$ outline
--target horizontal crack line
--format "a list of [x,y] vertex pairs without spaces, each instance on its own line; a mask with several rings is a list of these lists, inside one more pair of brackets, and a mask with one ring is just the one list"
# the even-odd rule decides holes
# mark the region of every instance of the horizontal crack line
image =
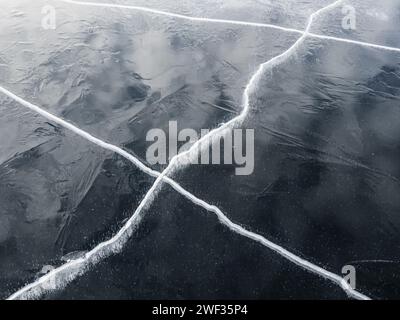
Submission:
[[[267,28],[279,30],[286,32],[304,35],[304,31],[295,28],[283,27],[278,25],[263,23],[235,20],[220,19],[197,17],[169,12],[140,6],[126,5],[110,3],[102,3],[81,1],[69,0],[52,0],[77,5],[110,8],[115,8],[133,10],[139,11],[151,14],[167,16],[170,17],[198,22],[202,22],[226,24],[246,26],[252,27]],[[400,48],[396,47],[382,45],[361,41],[332,36],[323,35],[309,32],[307,36],[323,40],[327,40],[340,42],[389,51],[400,52]]]
[[[249,95],[265,68],[269,66],[279,64],[292,54],[308,35],[314,18],[323,12],[340,4],[343,0],[339,0],[330,5],[319,10],[310,16],[306,30],[300,38],[286,51],[280,55],[273,58],[260,66],[258,70],[253,76],[247,86],[244,95],[244,107],[241,114],[221,127],[212,131],[201,139],[187,151],[174,157],[166,169],[161,173],[149,168],[132,155],[120,148],[97,138],[85,131],[29,102],[21,98],[4,88],[0,87],[1,92],[26,107],[40,114],[50,120],[74,132],[78,135],[105,149],[112,151],[129,160],[145,173],[157,178],[155,182],[141,202],[133,215],[114,237],[107,241],[101,243],[81,258],[65,264],[23,288],[9,297],[10,300],[19,299],[26,299],[38,297],[48,290],[48,283],[59,275],[59,287],[64,286],[75,278],[83,273],[85,269],[107,256],[120,251],[131,235],[134,228],[142,219],[142,210],[152,202],[162,182],[168,183],[172,188],[191,201],[209,211],[215,213],[221,223],[237,234],[253,240],[272,250],[281,256],[297,265],[338,285],[352,298],[365,300],[369,298],[351,287],[342,277],[318,266],[292,253],[262,236],[232,222],[218,207],[209,204],[193,195],[167,176],[174,169],[181,167],[180,159],[188,156],[199,147],[202,142],[210,140],[212,136],[218,134],[236,124],[245,118],[249,110]],[[65,0],[59,0],[65,2],[74,2]]]

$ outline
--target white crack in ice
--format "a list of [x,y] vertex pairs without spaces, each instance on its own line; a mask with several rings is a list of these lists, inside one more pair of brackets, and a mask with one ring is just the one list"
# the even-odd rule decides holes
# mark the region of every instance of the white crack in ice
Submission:
[[[275,29],[291,33],[296,33],[304,36],[305,31],[299,30],[294,28],[284,27],[278,25],[245,21],[221,19],[198,17],[174,13],[166,11],[154,9],[148,7],[118,4],[112,3],[103,3],[69,0],[52,0],[77,5],[110,8],[116,8],[132,10],[144,12],[150,14],[161,15],[175,18],[197,22],[201,22],[225,24],[239,25],[244,26],[266,28]],[[400,48],[376,44],[367,42],[348,39],[339,37],[323,35],[309,32],[308,31],[307,36],[324,40],[328,40],[340,42],[378,49],[397,52],[400,52]]]
[[[152,186],[132,216],[116,235],[108,241],[101,243],[83,257],[69,262],[54,270],[10,296],[8,300],[23,299],[33,299],[42,296],[45,292],[50,290],[61,289],[78,276],[84,273],[87,268],[110,255],[119,252],[130,237],[135,227],[140,223],[142,210],[152,203],[163,181],[167,183],[178,192],[194,203],[211,212],[215,213],[221,223],[237,234],[253,240],[272,250],[297,265],[338,285],[351,297],[357,299],[368,300],[369,298],[351,287],[343,278],[308,261],[292,253],[262,236],[250,231],[239,225],[234,223],[217,207],[209,204],[193,195],[167,176],[172,171],[182,167],[182,158],[191,156],[205,141],[209,142],[214,135],[220,134],[239,123],[246,117],[249,110],[249,96],[256,85],[257,81],[266,68],[280,64],[294,52],[304,41],[309,34],[310,28],[315,17],[328,10],[339,5],[343,0],[339,0],[330,5],[319,10],[310,16],[306,29],[292,47],[280,55],[275,57],[261,65],[248,84],[244,93],[244,107],[241,114],[221,127],[212,131],[191,147],[191,149],[174,157],[171,161],[167,169],[160,173],[147,167],[136,158],[124,150],[95,137],[85,131],[23,99],[4,88],[0,87],[1,92],[26,107],[40,114],[50,120],[72,131],[83,138],[103,148],[114,152],[129,160],[144,172],[158,179]],[[65,2],[87,4],[83,2],[59,0]],[[159,10],[147,9],[154,13],[159,13]]]

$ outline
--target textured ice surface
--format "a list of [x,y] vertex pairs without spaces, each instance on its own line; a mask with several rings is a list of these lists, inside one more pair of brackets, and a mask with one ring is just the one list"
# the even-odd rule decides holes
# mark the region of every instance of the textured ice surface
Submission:
[[[187,189],[210,203],[218,205],[233,220],[337,274],[347,261],[359,265],[363,276],[360,285],[365,292],[376,297],[398,296],[392,270],[396,264],[395,249],[387,243],[395,236],[397,203],[396,133],[397,111],[394,105],[398,95],[398,54],[315,40],[307,40],[284,63],[264,72],[250,98],[250,113],[243,125],[257,130],[256,174],[246,178],[235,177],[230,167],[192,167],[175,176]],[[56,2],[62,27],[51,33],[43,31],[33,20],[42,4],[18,1],[5,4],[10,9],[2,20],[4,34],[20,34],[2,38],[0,50],[2,85],[103,139],[128,148],[142,159],[146,146],[143,135],[152,127],[165,127],[170,119],[196,129],[213,127],[233,116],[209,106],[222,105],[240,113],[244,88],[259,64],[287,50],[300,35],[265,29],[185,21],[119,9],[85,8]],[[207,221],[176,226],[183,212],[197,216],[200,210],[174,194],[162,192],[154,201],[166,201],[163,205],[154,204],[141,214],[153,218],[151,227],[144,220],[145,233],[134,233],[125,250],[89,271],[77,282],[73,282],[59,297],[101,298],[138,297],[142,298],[195,297],[207,298],[342,297],[343,293],[329,282],[307,273],[266,249],[217,227],[216,234],[208,236],[215,244],[208,256],[209,240],[201,241],[195,234],[201,234],[214,223]],[[88,249],[116,232],[110,220],[117,226],[133,212],[151,182],[127,163],[122,166],[131,172],[127,183],[126,172],[121,173],[118,157],[107,157],[106,179],[84,168],[92,146],[83,149],[67,147],[74,142],[62,141],[56,144],[57,156],[40,144],[38,165],[44,178],[18,172],[12,178],[25,184],[7,185],[5,206],[16,205],[11,199],[22,193],[25,197],[36,197],[48,222],[55,217],[68,217],[88,224],[68,224],[66,237],[63,222],[52,226],[60,231],[56,236],[50,232],[45,236],[58,241],[42,241],[48,256],[37,261],[31,273],[39,272],[52,258],[56,265],[63,254]],[[191,2],[147,1],[135,4],[196,16],[264,22],[304,29],[310,14],[332,2],[327,1],[294,3],[262,1],[196,3]],[[44,141],[43,135],[15,129],[9,100],[5,99],[1,107],[11,111],[4,119],[13,140],[4,141],[4,161],[14,163],[19,149],[28,150]],[[262,265],[273,270],[265,276],[257,274],[243,290],[247,262],[253,266],[252,259],[240,253],[222,254],[227,249],[217,241],[220,233],[235,238],[247,254],[249,246],[269,257]],[[63,190],[72,204],[61,197],[39,202],[50,197],[45,186],[53,184],[52,168],[46,161],[49,156],[57,159],[54,171],[67,171],[71,185]],[[151,244],[155,251],[163,244],[173,251],[183,245],[200,249],[198,255],[171,259],[162,252],[156,254],[162,262],[150,255],[143,257]],[[326,19],[316,19],[312,32],[338,35],[336,11]],[[0,239],[19,238],[19,229],[10,230],[10,209],[6,207],[1,218]],[[217,258],[221,266],[232,265],[240,276],[235,278],[201,267]],[[19,275],[11,282],[5,278],[3,295],[10,293],[33,276]],[[363,28],[354,38],[386,45],[396,45],[371,37]],[[96,229],[92,212],[95,207],[102,214],[101,230]],[[75,214],[85,195],[84,189],[92,192],[92,199]],[[29,259],[21,255],[18,267],[26,274]],[[0,250],[18,257],[18,253],[4,241]],[[310,291],[299,287],[298,279],[314,282]],[[136,284],[140,273],[155,281]],[[28,225],[28,240],[41,227]],[[86,161],[61,162],[73,154]],[[27,171],[35,171],[35,162],[22,163]],[[119,205],[108,206],[116,194],[121,194]],[[25,208],[24,215],[40,215],[33,209]],[[22,108],[17,119],[29,123]],[[100,289],[111,286],[106,281],[113,283],[113,291],[105,293]],[[137,246],[149,236],[151,240],[136,251]],[[124,261],[132,273],[117,272],[124,269]],[[175,223],[171,226],[164,222],[164,215]],[[65,212],[56,212],[57,200]],[[202,286],[202,276],[211,289]],[[365,241],[371,231],[372,244]],[[370,276],[378,270],[383,277]],[[88,183],[86,189],[73,186]],[[367,263],[378,259],[387,263]],[[71,268],[69,276],[80,272]],[[62,246],[57,250],[60,234]],[[164,272],[165,268],[181,272]],[[277,260],[275,268],[270,256]],[[198,280],[188,283],[191,276]],[[66,139],[75,139],[69,133]],[[175,240],[182,234],[182,241]]]
[[[33,281],[44,264],[56,266],[62,263],[60,259],[64,254],[78,250],[88,250],[98,243],[107,239],[115,233],[130,215],[132,208],[137,206],[143,194],[151,185],[152,179],[138,170],[128,162],[60,128],[55,128],[43,120],[29,136],[31,145],[36,140],[32,137],[47,137],[46,142],[39,141],[28,150],[14,149],[16,153],[0,165],[0,197],[1,235],[0,239],[1,273],[0,284],[2,298],[6,297],[27,281]],[[19,113],[19,119],[29,119],[30,114]]]
[[326,0],[319,0],[317,5],[314,1],[270,0],[204,0],[200,1],[192,0],[168,1],[160,0],[146,0],[132,1],[128,0],[108,1],[102,0],[95,2],[102,3],[111,3],[140,6],[191,16],[218,19],[225,19],[267,23],[271,23],[282,26],[304,29],[307,19],[315,10],[319,6],[328,6],[332,1]]
[[[377,268],[382,271],[382,279],[371,275],[369,280],[375,283],[369,289],[386,295],[382,287],[388,287],[386,294],[397,295],[397,273],[392,271],[398,260],[397,248],[399,220],[397,214],[400,204],[398,200],[399,184],[398,154],[399,134],[396,124],[399,120],[398,100],[399,88],[399,70],[391,64],[400,58],[391,54],[385,59],[390,64],[382,63],[382,52],[373,52],[361,59],[348,60],[347,56],[337,54],[349,49],[336,45],[319,45],[312,41],[307,41],[307,50],[300,51],[298,57],[268,75],[260,83],[260,89],[255,96],[254,107],[244,128],[256,128],[256,163],[254,176],[238,177],[234,175],[234,168],[215,166],[192,167],[174,178],[191,192],[212,203],[216,203],[236,221],[248,226],[296,252],[301,252],[314,261],[319,261],[329,269],[338,272],[350,261],[365,260],[388,260],[393,262]],[[339,65],[328,63],[334,58]],[[209,186],[210,178],[217,182]],[[369,62],[368,66],[363,66],[366,58]]]
[[[384,0],[380,1],[366,0],[348,0],[344,1],[346,7],[354,8],[355,18],[355,29],[348,30],[341,27],[344,15],[342,6],[332,10],[323,20],[315,22],[312,32],[322,33],[326,35],[348,39],[373,43],[381,45],[399,47],[400,43],[400,37],[398,36],[400,12],[400,3],[396,0]],[[347,13],[352,12],[344,10]]]
[[240,298],[244,299],[279,298],[346,299],[346,295],[336,286],[297,267],[268,250],[264,247],[233,233],[225,227],[210,213],[196,206],[166,186],[146,212],[145,218],[122,253],[104,260],[82,277],[71,283],[66,289],[48,297],[50,299],[113,299],[117,298],[128,299],[225,299]]

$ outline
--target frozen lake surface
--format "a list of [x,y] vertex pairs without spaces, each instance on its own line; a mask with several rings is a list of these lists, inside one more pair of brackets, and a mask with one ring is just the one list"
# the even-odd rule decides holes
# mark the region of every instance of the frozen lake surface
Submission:
[[[251,0],[135,0],[100,2],[25,0],[3,0],[0,6],[0,136],[0,298],[18,298],[71,299],[341,299],[354,298],[339,281],[345,265],[356,269],[356,293],[374,299],[400,299],[400,126],[400,3],[395,0],[348,0],[331,6],[334,0],[303,1]],[[121,148],[150,169],[161,172],[168,166],[148,164],[146,133],[153,128],[167,129],[171,120],[177,122],[179,129],[215,129],[241,115],[232,127],[255,130],[254,172],[247,176],[236,176],[234,165],[206,165],[174,166],[166,175],[186,190],[190,197],[146,171],[113,149]],[[43,28],[44,10],[55,9],[56,29]],[[352,7],[357,15],[355,30],[343,28],[343,19]],[[28,102],[61,120],[53,120],[27,106]],[[64,121],[94,137],[96,141],[66,127]],[[310,35],[303,35],[308,23]],[[107,142],[111,149],[95,141]],[[194,199],[202,199],[210,208]],[[309,18],[318,11],[311,24]]]

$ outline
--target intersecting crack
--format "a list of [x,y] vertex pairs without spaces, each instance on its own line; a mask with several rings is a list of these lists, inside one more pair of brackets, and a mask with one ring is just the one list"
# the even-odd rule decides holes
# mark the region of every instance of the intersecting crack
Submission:
[[284,258],[305,269],[334,283],[342,288],[351,298],[367,300],[368,297],[352,288],[343,278],[308,261],[290,252],[260,235],[250,231],[232,221],[218,208],[198,198],[186,190],[168,176],[176,170],[181,169],[185,164],[187,159],[205,142],[209,143],[213,136],[221,134],[241,123],[246,117],[249,111],[250,103],[250,96],[260,77],[266,69],[280,64],[293,54],[307,37],[312,37],[345,42],[380,49],[400,52],[399,48],[388,47],[362,42],[314,34],[309,32],[315,18],[324,12],[340,5],[344,0],[339,0],[317,11],[310,16],[305,31],[264,24],[227,20],[220,20],[185,16],[147,8],[109,4],[104,4],[67,0],[56,0],[72,4],[133,9],[185,19],[196,21],[227,23],[261,27],[275,28],[289,32],[295,32],[302,35],[288,50],[261,65],[246,87],[243,100],[243,109],[241,114],[224,125],[212,131],[196,143],[187,151],[177,155],[170,162],[169,166],[161,173],[145,166],[142,162],[126,151],[116,146],[99,139],[66,121],[21,98],[4,88],[0,87],[1,92],[26,107],[48,119],[70,130],[89,141],[103,148],[114,152],[129,160],[144,172],[157,179],[144,198],[130,219],[114,237],[107,241],[101,243],[83,257],[69,262],[54,270],[10,296],[8,300],[21,299],[32,299],[40,297],[48,290],[50,281],[56,280],[57,289],[63,288],[78,276],[84,274],[87,268],[114,253],[120,252],[132,234],[134,228],[142,220],[142,211],[153,201],[163,182],[167,183],[178,192],[194,203],[215,214],[221,223],[226,226],[232,231],[240,235],[255,241],[272,250]]

